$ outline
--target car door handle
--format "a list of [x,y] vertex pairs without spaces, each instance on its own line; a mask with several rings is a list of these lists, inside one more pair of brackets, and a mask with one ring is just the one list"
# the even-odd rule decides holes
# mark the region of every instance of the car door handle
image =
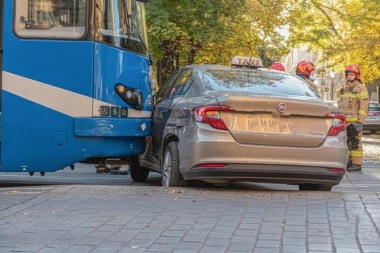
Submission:
[[170,114],[170,110],[168,109],[164,111],[163,110],[162,114],[164,118],[167,118]]
[[157,111],[161,113],[170,110],[166,107],[157,107]]

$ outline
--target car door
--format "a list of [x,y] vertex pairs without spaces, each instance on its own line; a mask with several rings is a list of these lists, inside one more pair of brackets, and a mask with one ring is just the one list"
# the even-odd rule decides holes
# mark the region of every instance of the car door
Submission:
[[157,103],[154,111],[153,122],[153,151],[155,156],[159,156],[161,152],[162,143],[164,135],[165,127],[166,127],[171,113],[171,109],[174,104],[182,97],[187,79],[188,79],[191,74],[191,69],[183,69],[176,72],[165,82],[163,86],[160,90],[157,95]]
[[175,82],[181,70],[178,70],[171,75],[164,83],[157,93],[157,101],[154,109],[153,118],[153,128],[152,132],[153,138],[153,155],[157,157],[157,148],[154,148],[160,143],[164,129],[166,121],[169,115],[169,101],[165,98],[169,98],[169,93]]

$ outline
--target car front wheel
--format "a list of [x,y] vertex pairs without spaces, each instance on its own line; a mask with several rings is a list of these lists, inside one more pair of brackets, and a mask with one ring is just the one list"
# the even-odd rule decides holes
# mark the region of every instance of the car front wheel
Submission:
[[187,185],[186,181],[183,179],[179,170],[179,159],[178,142],[174,141],[168,144],[165,150],[163,159],[162,178],[162,186],[167,187],[183,187]]

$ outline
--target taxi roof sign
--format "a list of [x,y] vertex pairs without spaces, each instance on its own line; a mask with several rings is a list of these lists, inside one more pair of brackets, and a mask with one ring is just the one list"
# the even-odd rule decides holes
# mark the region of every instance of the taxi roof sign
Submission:
[[241,67],[247,67],[256,68],[263,67],[263,63],[262,59],[258,58],[248,57],[239,56],[235,56],[232,61],[232,66]]

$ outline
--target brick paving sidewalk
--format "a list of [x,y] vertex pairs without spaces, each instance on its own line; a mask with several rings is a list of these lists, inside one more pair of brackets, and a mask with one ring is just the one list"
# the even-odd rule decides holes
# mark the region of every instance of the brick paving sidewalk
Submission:
[[[189,252],[205,253],[222,252],[277,252],[281,253],[318,252],[348,253],[357,252],[380,253],[380,180],[380,145],[375,145],[380,136],[370,135],[370,143],[364,144],[365,162],[363,173],[347,173],[341,184],[333,188],[333,192],[299,192],[296,186],[250,184],[246,183],[236,184],[226,188],[214,188],[200,189],[196,188],[168,189],[157,187],[156,178],[148,184],[141,186],[131,185],[131,180],[125,182],[119,178],[102,179],[79,170],[76,174],[54,174],[53,178],[46,177],[41,179],[20,177],[21,182],[52,182],[72,183],[70,177],[84,176],[97,185],[64,186],[54,185],[7,188],[0,188],[0,252],[108,252]],[[18,179],[14,176],[5,178],[4,182]],[[119,184],[115,186],[99,186],[108,183]]]
[[191,188],[179,189],[168,189],[152,186],[63,186],[36,196],[28,202],[0,211],[0,252],[182,252],[289,252],[293,253],[304,252],[380,252],[380,204],[379,195],[375,192],[331,192],[265,191],[238,189],[196,189]]

